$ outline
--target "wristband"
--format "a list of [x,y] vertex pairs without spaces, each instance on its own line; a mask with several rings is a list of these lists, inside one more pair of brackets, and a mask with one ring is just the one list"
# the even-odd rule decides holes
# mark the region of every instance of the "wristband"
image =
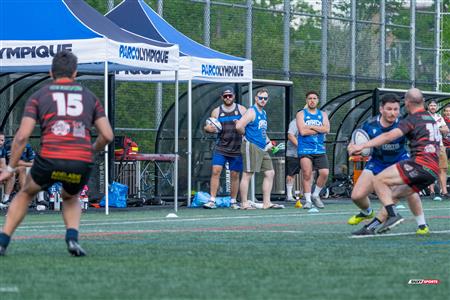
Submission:
[[16,170],[16,168],[14,168],[9,165],[7,165],[6,170],[7,172],[14,173]]

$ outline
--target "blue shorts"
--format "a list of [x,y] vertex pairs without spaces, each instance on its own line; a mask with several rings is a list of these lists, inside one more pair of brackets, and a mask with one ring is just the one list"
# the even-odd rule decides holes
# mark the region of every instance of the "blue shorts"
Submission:
[[242,172],[243,166],[242,156],[241,155],[237,156],[226,156],[222,154],[215,152],[214,152],[212,160],[212,165],[215,166],[213,165],[225,166],[226,162],[228,162],[230,171]]
[[[396,162],[390,163],[386,163],[376,159],[370,159],[366,164],[364,169],[366,170],[370,170],[374,175],[376,175],[380,173],[385,169],[390,166],[396,164]],[[401,157],[399,161],[409,159],[409,155],[405,155]]]

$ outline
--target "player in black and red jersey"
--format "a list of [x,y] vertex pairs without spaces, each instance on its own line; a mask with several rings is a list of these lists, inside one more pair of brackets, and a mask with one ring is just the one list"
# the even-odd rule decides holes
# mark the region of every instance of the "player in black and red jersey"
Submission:
[[[50,74],[54,81],[40,89],[29,98],[26,104],[20,127],[15,136],[12,146],[12,154],[8,165],[0,175],[0,182],[10,177],[16,168],[21,155],[30,135],[38,122],[41,128],[41,150],[34,162],[25,184],[10,205],[2,233],[0,233],[0,255],[4,255],[12,235],[25,216],[30,202],[39,191],[48,187],[55,182],[62,182],[63,216],[66,227],[66,241],[69,253],[75,256],[83,256],[87,254],[78,243],[78,231],[81,213],[81,209],[78,198],[79,193],[88,181],[93,164],[93,151],[100,151],[113,140],[113,133],[110,124],[98,99],[91,91],[74,81],[77,73],[77,57],[69,51],[63,51],[56,54],[53,60]],[[99,135],[92,145],[91,141],[91,128],[94,124]]]
[[418,192],[435,181],[439,173],[439,164],[438,156],[440,149],[439,147],[441,136],[436,122],[429,112],[424,109],[424,99],[421,91],[416,88],[411,88],[405,95],[405,107],[409,115],[399,123],[398,127],[375,138],[361,145],[349,145],[348,150],[350,155],[359,153],[365,148],[377,147],[396,139],[404,135],[406,136],[410,143],[411,159],[401,161],[387,168],[374,178],[374,188],[380,200],[385,207],[388,214],[386,221],[378,228],[378,233],[383,233],[401,223],[404,219],[395,210],[395,205],[393,199],[396,199],[408,196],[415,192]]

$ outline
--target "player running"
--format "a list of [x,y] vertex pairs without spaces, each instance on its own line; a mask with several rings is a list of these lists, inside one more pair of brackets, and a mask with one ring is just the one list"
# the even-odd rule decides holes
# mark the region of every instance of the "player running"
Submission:
[[[63,214],[66,231],[65,239],[69,253],[74,256],[83,256],[87,254],[78,243],[78,230],[80,222],[81,210],[80,204],[78,199],[79,193],[88,181],[93,164],[93,151],[101,151],[113,138],[113,133],[103,108],[95,95],[86,88],[74,81],[77,73],[77,57],[69,51],[61,51],[56,54],[53,60],[50,74],[54,81],[40,89],[29,98],[26,104],[20,127],[12,144],[12,154],[8,165],[0,175],[0,182],[5,180],[13,174],[29,137],[39,122],[41,130],[41,149],[39,154],[35,159],[30,172],[27,176],[25,184],[11,203],[0,237],[0,256],[4,256],[12,235],[25,216],[30,202],[39,191],[49,187],[55,182],[62,182]],[[98,136],[94,143],[91,142],[91,129],[93,125],[97,128]]]
[[363,149],[377,147],[386,144],[403,136],[406,136],[410,143],[411,159],[401,161],[385,169],[381,173],[374,177],[373,185],[377,195],[384,206],[388,214],[387,218],[377,231],[379,233],[383,233],[403,222],[404,218],[396,212],[394,200],[402,197],[406,197],[418,192],[435,181],[439,173],[439,169],[438,158],[440,138],[439,129],[431,114],[424,109],[424,99],[421,91],[415,87],[406,92],[405,97],[405,107],[409,115],[404,119],[399,122],[398,128],[395,128],[361,145],[350,144],[348,148],[349,155],[359,154]]
[[[400,161],[410,159],[405,147],[406,143],[406,138],[402,136],[389,143],[372,149],[371,156],[353,189],[351,197],[353,202],[362,210],[357,214],[348,219],[348,224],[352,225],[356,225],[364,220],[373,218],[375,214],[370,202],[368,195],[374,191],[373,182],[374,177],[388,167]],[[392,92],[383,96],[380,101],[379,115],[370,119],[363,124],[362,128],[372,139],[399,126],[400,98]],[[418,224],[417,234],[425,234],[429,232],[423,216],[423,212],[420,199],[418,193],[408,196],[408,202],[412,211],[416,217]],[[377,222],[373,222],[368,226],[352,233],[356,235],[374,234],[376,229],[386,217],[386,213],[383,209],[376,218]]]

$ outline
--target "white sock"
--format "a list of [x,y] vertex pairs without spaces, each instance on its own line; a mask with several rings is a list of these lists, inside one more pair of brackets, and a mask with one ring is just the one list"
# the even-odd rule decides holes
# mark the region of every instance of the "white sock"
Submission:
[[304,193],[305,198],[306,202],[311,202],[311,193]]
[[231,198],[230,204],[231,203],[232,204],[236,204],[237,202],[235,198]]
[[293,192],[293,184],[291,183],[287,183],[286,186],[287,197],[288,199],[292,199],[293,197],[292,190]]
[[10,194],[4,194],[3,202],[7,202],[9,200],[10,196]]
[[314,197],[318,197],[322,189],[323,188],[316,185],[314,191],[313,195]]
[[210,199],[211,202],[215,202],[216,197],[215,196],[211,196]]
[[422,225],[426,225],[425,217],[423,213],[421,215],[417,216],[415,216],[416,221],[418,226]]

